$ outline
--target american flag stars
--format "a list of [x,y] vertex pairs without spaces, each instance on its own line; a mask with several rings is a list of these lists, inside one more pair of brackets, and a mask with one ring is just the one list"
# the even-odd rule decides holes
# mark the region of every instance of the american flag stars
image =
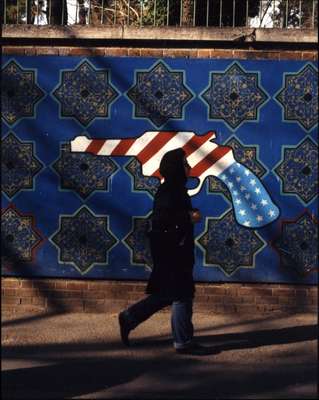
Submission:
[[235,162],[222,172],[220,177],[230,192],[234,208],[235,220],[241,225],[250,228],[260,228],[272,222],[278,218],[279,214],[279,210],[272,201],[264,186],[260,181],[259,178],[243,165]]

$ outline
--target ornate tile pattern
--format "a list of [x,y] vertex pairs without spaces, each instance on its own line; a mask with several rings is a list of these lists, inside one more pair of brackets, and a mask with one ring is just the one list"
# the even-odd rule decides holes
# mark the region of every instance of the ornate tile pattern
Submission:
[[150,222],[149,218],[145,217],[133,217],[132,222],[132,229],[130,233],[126,237],[123,241],[128,247],[130,251],[131,255],[131,261],[133,264],[142,265],[152,268],[152,261],[147,233],[150,229]]
[[10,199],[22,190],[33,190],[35,177],[43,168],[43,164],[36,158],[34,151],[34,144],[31,142],[21,142],[13,133],[9,133],[2,141],[1,152],[1,170],[2,174],[1,187],[2,190]]
[[36,74],[35,70],[21,68],[15,61],[11,61],[2,69],[1,86],[1,97],[2,117],[7,124],[12,125],[22,118],[29,117],[35,117],[35,111],[37,103],[43,98],[44,93],[36,82]]
[[311,130],[318,122],[318,71],[310,63],[297,73],[284,73],[284,86],[275,97],[283,108],[284,121],[296,121],[307,131]]
[[108,191],[110,178],[116,172],[118,168],[112,160],[108,157],[95,156],[88,153],[70,153],[70,144],[63,144],[61,147],[61,154],[58,160],[53,165],[53,169],[56,171],[60,178],[60,185],[62,189],[72,190],[76,192],[82,199],[86,199],[90,195],[97,190],[102,191]]
[[[241,143],[239,139],[232,137],[224,144],[233,148],[235,158],[239,163],[246,166],[250,170],[258,177],[261,178],[266,174],[267,170],[260,161],[258,157],[258,146],[248,146]],[[215,177],[211,176],[208,179],[208,193],[220,193],[224,195],[231,202],[231,196],[228,189],[225,184],[220,180]]]
[[[99,56],[39,56],[2,54],[2,183],[3,231],[2,246],[6,253],[1,274],[8,276],[95,279],[146,280],[152,267],[146,232],[154,195],[159,185],[158,164],[162,151],[184,146],[195,177],[189,185],[193,205],[201,210],[204,219],[195,227],[196,243],[194,276],[197,281],[300,283],[312,285],[317,283],[315,244],[308,238],[316,238],[318,204],[317,95],[317,63],[300,60],[166,58]],[[98,140],[76,144],[72,154],[69,146],[73,139],[81,136]],[[190,130],[196,135],[188,140]],[[211,133],[216,133],[215,144]],[[207,190],[201,190],[205,181]],[[281,236],[276,228],[281,226]]]
[[199,237],[197,241],[204,253],[205,266],[219,266],[228,277],[237,271],[237,269],[242,267],[251,268],[255,268],[255,256],[263,249],[266,244],[256,231],[242,227],[235,222],[233,211],[228,211],[219,218],[206,218],[206,226],[204,234]]
[[155,126],[160,127],[170,120],[183,118],[184,107],[190,100],[193,96],[184,82],[184,72],[170,70],[161,60],[149,70],[136,71],[135,85],[128,90],[127,95],[134,104],[134,116],[138,118],[148,118]]
[[27,215],[20,213],[17,209],[12,206],[10,206],[2,212],[1,231],[1,244],[3,268],[6,268],[11,265],[14,267],[15,263],[26,262],[33,262],[35,259],[35,252],[43,240],[35,225],[34,217],[31,215]]
[[108,215],[103,215],[97,216],[90,211],[87,207],[84,206],[73,215],[64,215],[60,216],[60,223],[59,230],[51,237],[51,241],[58,247],[59,253],[59,262],[71,264],[82,274],[86,273],[96,264],[108,264],[108,253],[113,246],[117,243],[116,239],[108,228]]
[[249,121],[258,121],[258,109],[265,103],[268,97],[265,91],[261,89],[259,79],[259,74],[246,72],[239,64],[235,62],[223,73],[211,72],[209,87],[200,95],[209,106],[209,118],[225,121],[232,129],[237,129],[242,122]]
[[296,271],[299,275],[304,276],[313,271],[318,270],[318,223],[307,211],[293,221],[282,221],[281,228],[281,234],[272,243],[275,248],[278,252],[280,257],[280,264],[283,268]]
[[160,180],[155,177],[147,176],[143,176],[141,164],[135,157],[126,164],[125,168],[133,178],[133,185],[134,191],[138,191],[145,192],[149,193],[153,198],[160,184]]
[[97,70],[87,61],[83,61],[78,67],[73,70],[66,70],[61,72],[61,81],[57,88],[53,91],[53,94],[60,104],[61,114],[62,117],[73,117],[82,124],[86,126],[93,120],[98,117],[103,118],[109,117],[109,109],[111,104],[119,94],[110,83],[109,70]]
[[307,137],[296,146],[283,146],[283,158],[274,170],[281,179],[281,185],[283,194],[295,194],[305,204],[310,203],[318,194],[318,147],[310,137]]

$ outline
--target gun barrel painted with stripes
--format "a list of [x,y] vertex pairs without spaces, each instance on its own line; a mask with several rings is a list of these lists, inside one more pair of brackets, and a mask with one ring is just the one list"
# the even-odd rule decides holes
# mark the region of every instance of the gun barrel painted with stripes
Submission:
[[79,136],[71,141],[71,152],[85,152],[100,156],[135,156],[141,164],[143,176],[153,176],[162,179],[159,170],[160,160],[166,152],[178,148],[183,148],[188,162],[191,168],[188,176],[199,179],[198,186],[188,191],[190,196],[196,195],[200,190],[207,176],[214,176],[222,180],[229,190],[231,195],[236,219],[238,223],[247,227],[261,227],[278,218],[279,210],[273,203],[258,177],[254,175],[252,171],[236,161],[231,147],[218,144],[214,142],[217,134],[212,130],[200,136],[193,132],[152,131],[148,131],[138,137],[117,139],[90,139],[85,136]]

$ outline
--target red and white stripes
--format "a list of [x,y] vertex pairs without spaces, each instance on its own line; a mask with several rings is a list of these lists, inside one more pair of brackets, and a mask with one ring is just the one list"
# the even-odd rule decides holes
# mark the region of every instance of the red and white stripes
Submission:
[[161,159],[166,152],[178,148],[183,148],[186,154],[187,160],[191,168],[189,176],[200,179],[200,184],[194,189],[189,191],[190,196],[198,193],[205,178],[210,175],[218,176],[235,161],[230,147],[226,146],[221,146],[211,141],[216,137],[215,132],[210,131],[203,135],[197,135],[193,132],[155,131],[149,131],[136,138],[114,139],[89,139],[85,136],[80,136],[71,141],[71,152],[88,152],[96,155],[111,156],[134,156],[138,159],[142,166],[142,173],[146,176],[155,176],[161,178],[159,171],[159,166]]

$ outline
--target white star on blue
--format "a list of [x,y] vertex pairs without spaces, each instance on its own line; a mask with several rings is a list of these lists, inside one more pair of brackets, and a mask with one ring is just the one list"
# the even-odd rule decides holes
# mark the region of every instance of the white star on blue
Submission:
[[[260,228],[276,220],[279,216],[279,208],[274,204],[267,191],[257,176],[243,165],[235,162],[222,172],[221,178],[229,189],[232,199],[236,221],[241,225],[251,228]],[[234,175],[234,170],[236,167],[236,175]]]

